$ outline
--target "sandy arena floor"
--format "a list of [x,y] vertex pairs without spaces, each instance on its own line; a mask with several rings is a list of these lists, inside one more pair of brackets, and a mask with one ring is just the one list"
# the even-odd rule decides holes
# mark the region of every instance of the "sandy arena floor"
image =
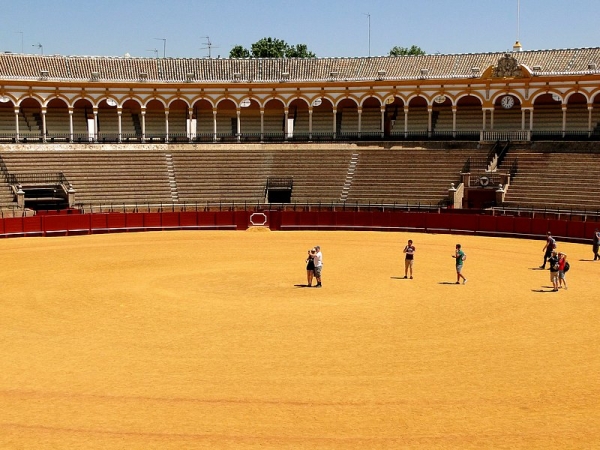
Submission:
[[[567,449],[600,448],[600,302],[598,298],[600,262],[591,262],[591,246],[558,243],[570,258],[569,289],[550,293],[549,272],[540,270],[543,241],[440,235],[364,232],[230,232],[186,231],[1,240],[3,309],[0,318],[0,449],[9,449],[389,449]],[[304,258],[308,247],[321,244],[325,263],[322,289],[298,287],[306,282]],[[403,248],[409,237],[416,245],[415,280],[403,280]],[[459,241],[468,256],[464,270],[469,283],[455,286],[453,251]]]

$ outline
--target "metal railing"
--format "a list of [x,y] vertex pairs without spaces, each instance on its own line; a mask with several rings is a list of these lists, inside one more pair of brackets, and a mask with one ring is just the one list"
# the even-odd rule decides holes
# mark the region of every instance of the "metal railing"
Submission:
[[22,173],[16,174],[12,173],[8,173],[7,176],[8,183],[12,185],[44,184],[68,184],[68,180],[62,172],[56,173]]

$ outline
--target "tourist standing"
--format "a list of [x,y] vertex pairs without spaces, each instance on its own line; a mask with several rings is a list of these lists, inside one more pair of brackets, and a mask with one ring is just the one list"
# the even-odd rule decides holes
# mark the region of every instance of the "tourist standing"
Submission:
[[320,288],[322,287],[321,278],[323,263],[323,257],[320,246],[316,245],[318,246],[315,246],[315,250],[316,252],[313,259],[314,259],[314,268],[315,276],[317,283],[315,287]]
[[306,264],[307,276],[307,286],[310,287],[312,286],[312,282],[315,274],[314,257],[316,253],[316,251],[313,247],[312,249],[308,250],[308,256],[306,260],[307,266]]
[[593,245],[594,261],[599,260],[600,260],[600,256],[599,252],[600,248],[600,232],[598,228],[596,228],[594,233],[593,240]]
[[410,270],[410,279],[413,279],[414,254],[416,250],[413,244],[413,240],[409,240],[403,251],[405,255],[405,273],[404,278],[406,279]]
[[466,259],[466,255],[462,250],[460,244],[456,244],[455,253],[452,257],[456,259],[456,267],[457,279],[456,284],[460,284],[460,279],[463,278],[463,284],[466,284],[467,280],[462,273],[463,265]]
[[549,259],[548,259],[550,274],[550,279],[552,283],[553,287],[553,291],[558,291],[559,287],[558,275],[559,269],[559,261],[558,256],[556,250],[553,250]]
[[567,255],[563,253],[559,252],[558,255],[558,272],[559,286],[564,288],[565,290],[568,289],[566,280],[565,276],[567,271],[569,270],[569,266],[567,260]]

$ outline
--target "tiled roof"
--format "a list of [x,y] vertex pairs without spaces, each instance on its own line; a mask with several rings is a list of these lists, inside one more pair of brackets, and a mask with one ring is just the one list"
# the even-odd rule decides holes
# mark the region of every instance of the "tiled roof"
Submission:
[[[123,82],[138,81],[142,78],[152,82],[184,82],[189,81],[213,83],[228,83],[233,81],[274,82],[285,80],[292,82],[319,82],[333,80],[349,81],[372,80],[382,77],[388,80],[410,80],[424,77],[438,79],[468,78],[473,76],[472,68],[477,67],[482,72],[490,66],[495,65],[505,52],[496,53],[440,54],[416,56],[294,59],[213,59],[106,57],[33,55],[6,53],[0,54],[0,79],[42,79],[42,71],[46,71],[49,80],[88,81],[95,77],[100,81]],[[600,69],[600,48],[570,49],[526,51],[510,53],[518,62],[531,68],[536,67],[536,73],[547,75],[599,73]],[[598,69],[590,69],[590,64],[595,64]]]

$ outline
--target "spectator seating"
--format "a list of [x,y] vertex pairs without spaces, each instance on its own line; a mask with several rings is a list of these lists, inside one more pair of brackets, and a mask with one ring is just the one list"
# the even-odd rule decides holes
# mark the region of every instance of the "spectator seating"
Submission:
[[505,197],[505,205],[509,206],[529,208],[541,208],[571,210],[600,210],[600,173],[597,168],[600,161],[599,153],[535,152],[522,150],[509,152],[502,165],[506,171],[517,157],[518,172],[512,180]]

